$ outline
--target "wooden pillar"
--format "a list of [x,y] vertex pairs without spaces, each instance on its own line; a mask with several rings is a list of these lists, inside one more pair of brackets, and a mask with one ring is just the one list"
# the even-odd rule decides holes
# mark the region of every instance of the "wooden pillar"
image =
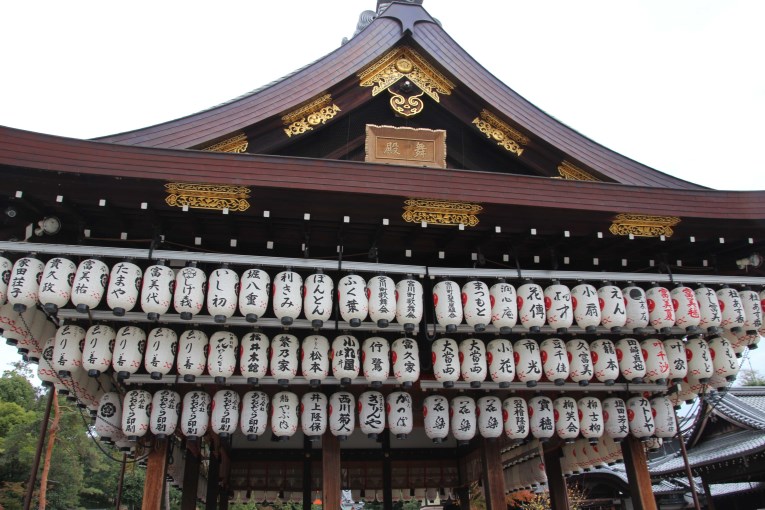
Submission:
[[629,434],[621,444],[625,467],[628,477],[630,493],[635,510],[657,510],[656,502],[653,495],[650,475],[648,471],[646,454],[641,441]]
[[168,440],[155,440],[147,460],[147,464],[142,504],[142,510],[160,510],[164,493],[164,487],[167,463]]
[[304,448],[303,471],[303,494],[302,496],[304,509],[310,509],[312,504],[312,457],[311,453],[312,447],[311,441],[304,435]]
[[712,496],[710,484],[708,482],[708,478],[702,474],[701,479],[703,488],[705,496],[706,506],[707,510],[715,510],[715,508]]
[[225,488],[220,491],[219,496],[219,503],[218,510],[228,510],[229,506],[229,494],[228,489]]
[[181,510],[196,510],[196,506],[200,465],[200,457],[188,450],[185,454],[182,493]]
[[208,475],[205,510],[217,510],[217,502],[220,489],[219,473],[220,461],[218,454],[211,452],[208,465]]
[[324,434],[322,437],[322,494],[323,510],[340,510],[341,496],[341,461],[340,444],[338,438],[332,434]]
[[483,487],[487,510],[505,510],[507,506],[505,500],[505,491],[504,476],[499,445],[496,441],[490,441],[485,438],[481,438],[481,454],[483,477]]
[[544,460],[545,470],[547,478],[551,504],[551,510],[569,510],[569,505],[568,496],[565,478],[563,475],[560,459],[560,450],[556,448],[550,451],[544,452]]
[[459,499],[460,505],[460,510],[470,510],[470,491],[469,487],[460,487],[455,490],[456,495]]
[[392,462],[390,456],[390,434],[389,429],[386,428],[383,433],[382,439],[383,459],[383,470],[382,474],[383,490],[383,510],[392,510],[393,506],[392,481]]

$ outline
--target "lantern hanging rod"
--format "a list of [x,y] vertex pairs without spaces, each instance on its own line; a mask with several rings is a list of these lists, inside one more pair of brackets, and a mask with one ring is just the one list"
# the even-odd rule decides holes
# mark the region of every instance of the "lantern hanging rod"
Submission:
[[[535,387],[529,387],[523,382],[512,382],[508,388],[500,388],[498,382],[486,381],[481,383],[480,390],[490,391],[497,390],[510,391],[514,393],[521,392],[530,392],[535,393],[544,392],[548,393],[563,392],[594,393],[613,393],[618,392],[641,393],[645,392],[654,393],[666,393],[667,385],[648,383],[635,384],[631,383],[616,383],[610,386],[603,383],[591,383],[586,386],[581,386],[577,383],[565,383],[559,386],[552,382],[539,382]],[[421,380],[419,384],[423,390],[430,390],[443,389],[443,384],[437,381]],[[455,381],[452,389],[460,390],[477,390],[471,386],[469,381]]]
[[[234,265],[333,270],[337,270],[337,261],[331,260],[292,258],[166,250],[155,250],[151,252],[145,249],[18,242],[0,241],[0,251],[23,253],[42,253],[61,256],[107,257],[120,259],[193,261],[214,264],[230,263]],[[765,285],[765,278],[748,276],[702,275],[579,271],[526,270],[520,269],[521,278],[544,280],[637,282],[729,284],[734,285]],[[431,277],[494,278],[518,279],[519,271],[514,269],[456,268],[362,262],[343,261],[343,270],[350,272],[425,275],[426,271]]]

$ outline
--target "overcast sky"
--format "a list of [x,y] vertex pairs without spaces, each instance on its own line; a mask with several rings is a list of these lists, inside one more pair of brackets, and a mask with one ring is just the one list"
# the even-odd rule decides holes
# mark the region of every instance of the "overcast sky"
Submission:
[[[765,189],[765,166],[759,153],[765,131],[765,69],[763,65],[765,2],[758,0],[593,1],[425,0],[424,7],[441,22],[448,33],[492,73],[549,114],[601,144],[665,172],[711,187],[726,189]],[[375,0],[205,2],[155,1],[108,2],[78,1],[5,2],[0,28],[0,45],[3,49],[0,124],[58,135],[87,138],[138,128],[184,116],[236,97],[286,74],[336,49],[342,38],[351,36],[361,11],[374,8]]]

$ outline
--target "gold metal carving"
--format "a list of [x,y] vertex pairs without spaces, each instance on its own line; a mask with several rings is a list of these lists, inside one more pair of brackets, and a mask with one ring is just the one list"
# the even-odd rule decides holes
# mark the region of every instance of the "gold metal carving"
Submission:
[[226,185],[198,183],[176,183],[165,184],[167,194],[166,203],[171,206],[178,207],[186,206],[193,208],[220,210],[228,209],[229,212],[246,211],[250,206],[247,199],[250,198],[250,189],[246,187]]
[[682,220],[678,217],[658,216],[625,213],[621,213],[613,218],[613,222],[609,229],[612,234],[625,236],[630,235],[641,237],[658,237],[662,235],[669,237],[673,235],[672,227],[676,226]]
[[485,109],[480,112],[480,116],[474,119],[472,123],[476,125],[479,130],[506,150],[519,156],[521,156],[524,150],[523,146],[529,144],[529,139],[521,133],[507,124]]
[[326,94],[283,116],[282,121],[285,126],[287,126],[284,130],[287,136],[299,135],[311,130],[316,126],[323,124],[334,117],[341,109],[336,105],[332,103],[332,99],[330,94]]
[[232,137],[202,149],[203,151],[218,152],[241,153],[245,152],[248,146],[248,141],[246,135],[242,133],[240,133]]
[[564,160],[557,168],[561,178],[567,180],[590,181],[601,181],[597,178],[568,161]]
[[424,221],[430,224],[447,225],[457,225],[461,224],[472,227],[477,225],[479,222],[477,215],[484,209],[481,205],[472,203],[449,201],[430,199],[407,199],[404,204],[404,212],[402,216],[406,222],[420,223]]
[[[372,97],[387,89],[393,96],[390,101],[391,107],[398,113],[404,116],[412,116],[422,111],[424,104],[420,98],[425,93],[436,102],[440,102],[440,94],[450,95],[455,85],[431,65],[413,49],[403,46],[392,50],[359,74],[361,87],[372,87]],[[420,89],[420,93],[407,97],[399,90],[390,89],[404,76]]]

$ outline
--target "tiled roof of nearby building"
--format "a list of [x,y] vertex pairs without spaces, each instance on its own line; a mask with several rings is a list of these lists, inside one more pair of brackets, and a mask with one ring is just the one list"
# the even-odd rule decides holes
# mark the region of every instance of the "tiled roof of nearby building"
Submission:
[[[733,458],[737,458],[750,453],[765,450],[765,431],[759,430],[742,430],[699,444],[688,451],[689,462],[692,467],[696,467]],[[656,460],[648,467],[652,475],[662,475],[685,469],[683,459],[678,453]]]

